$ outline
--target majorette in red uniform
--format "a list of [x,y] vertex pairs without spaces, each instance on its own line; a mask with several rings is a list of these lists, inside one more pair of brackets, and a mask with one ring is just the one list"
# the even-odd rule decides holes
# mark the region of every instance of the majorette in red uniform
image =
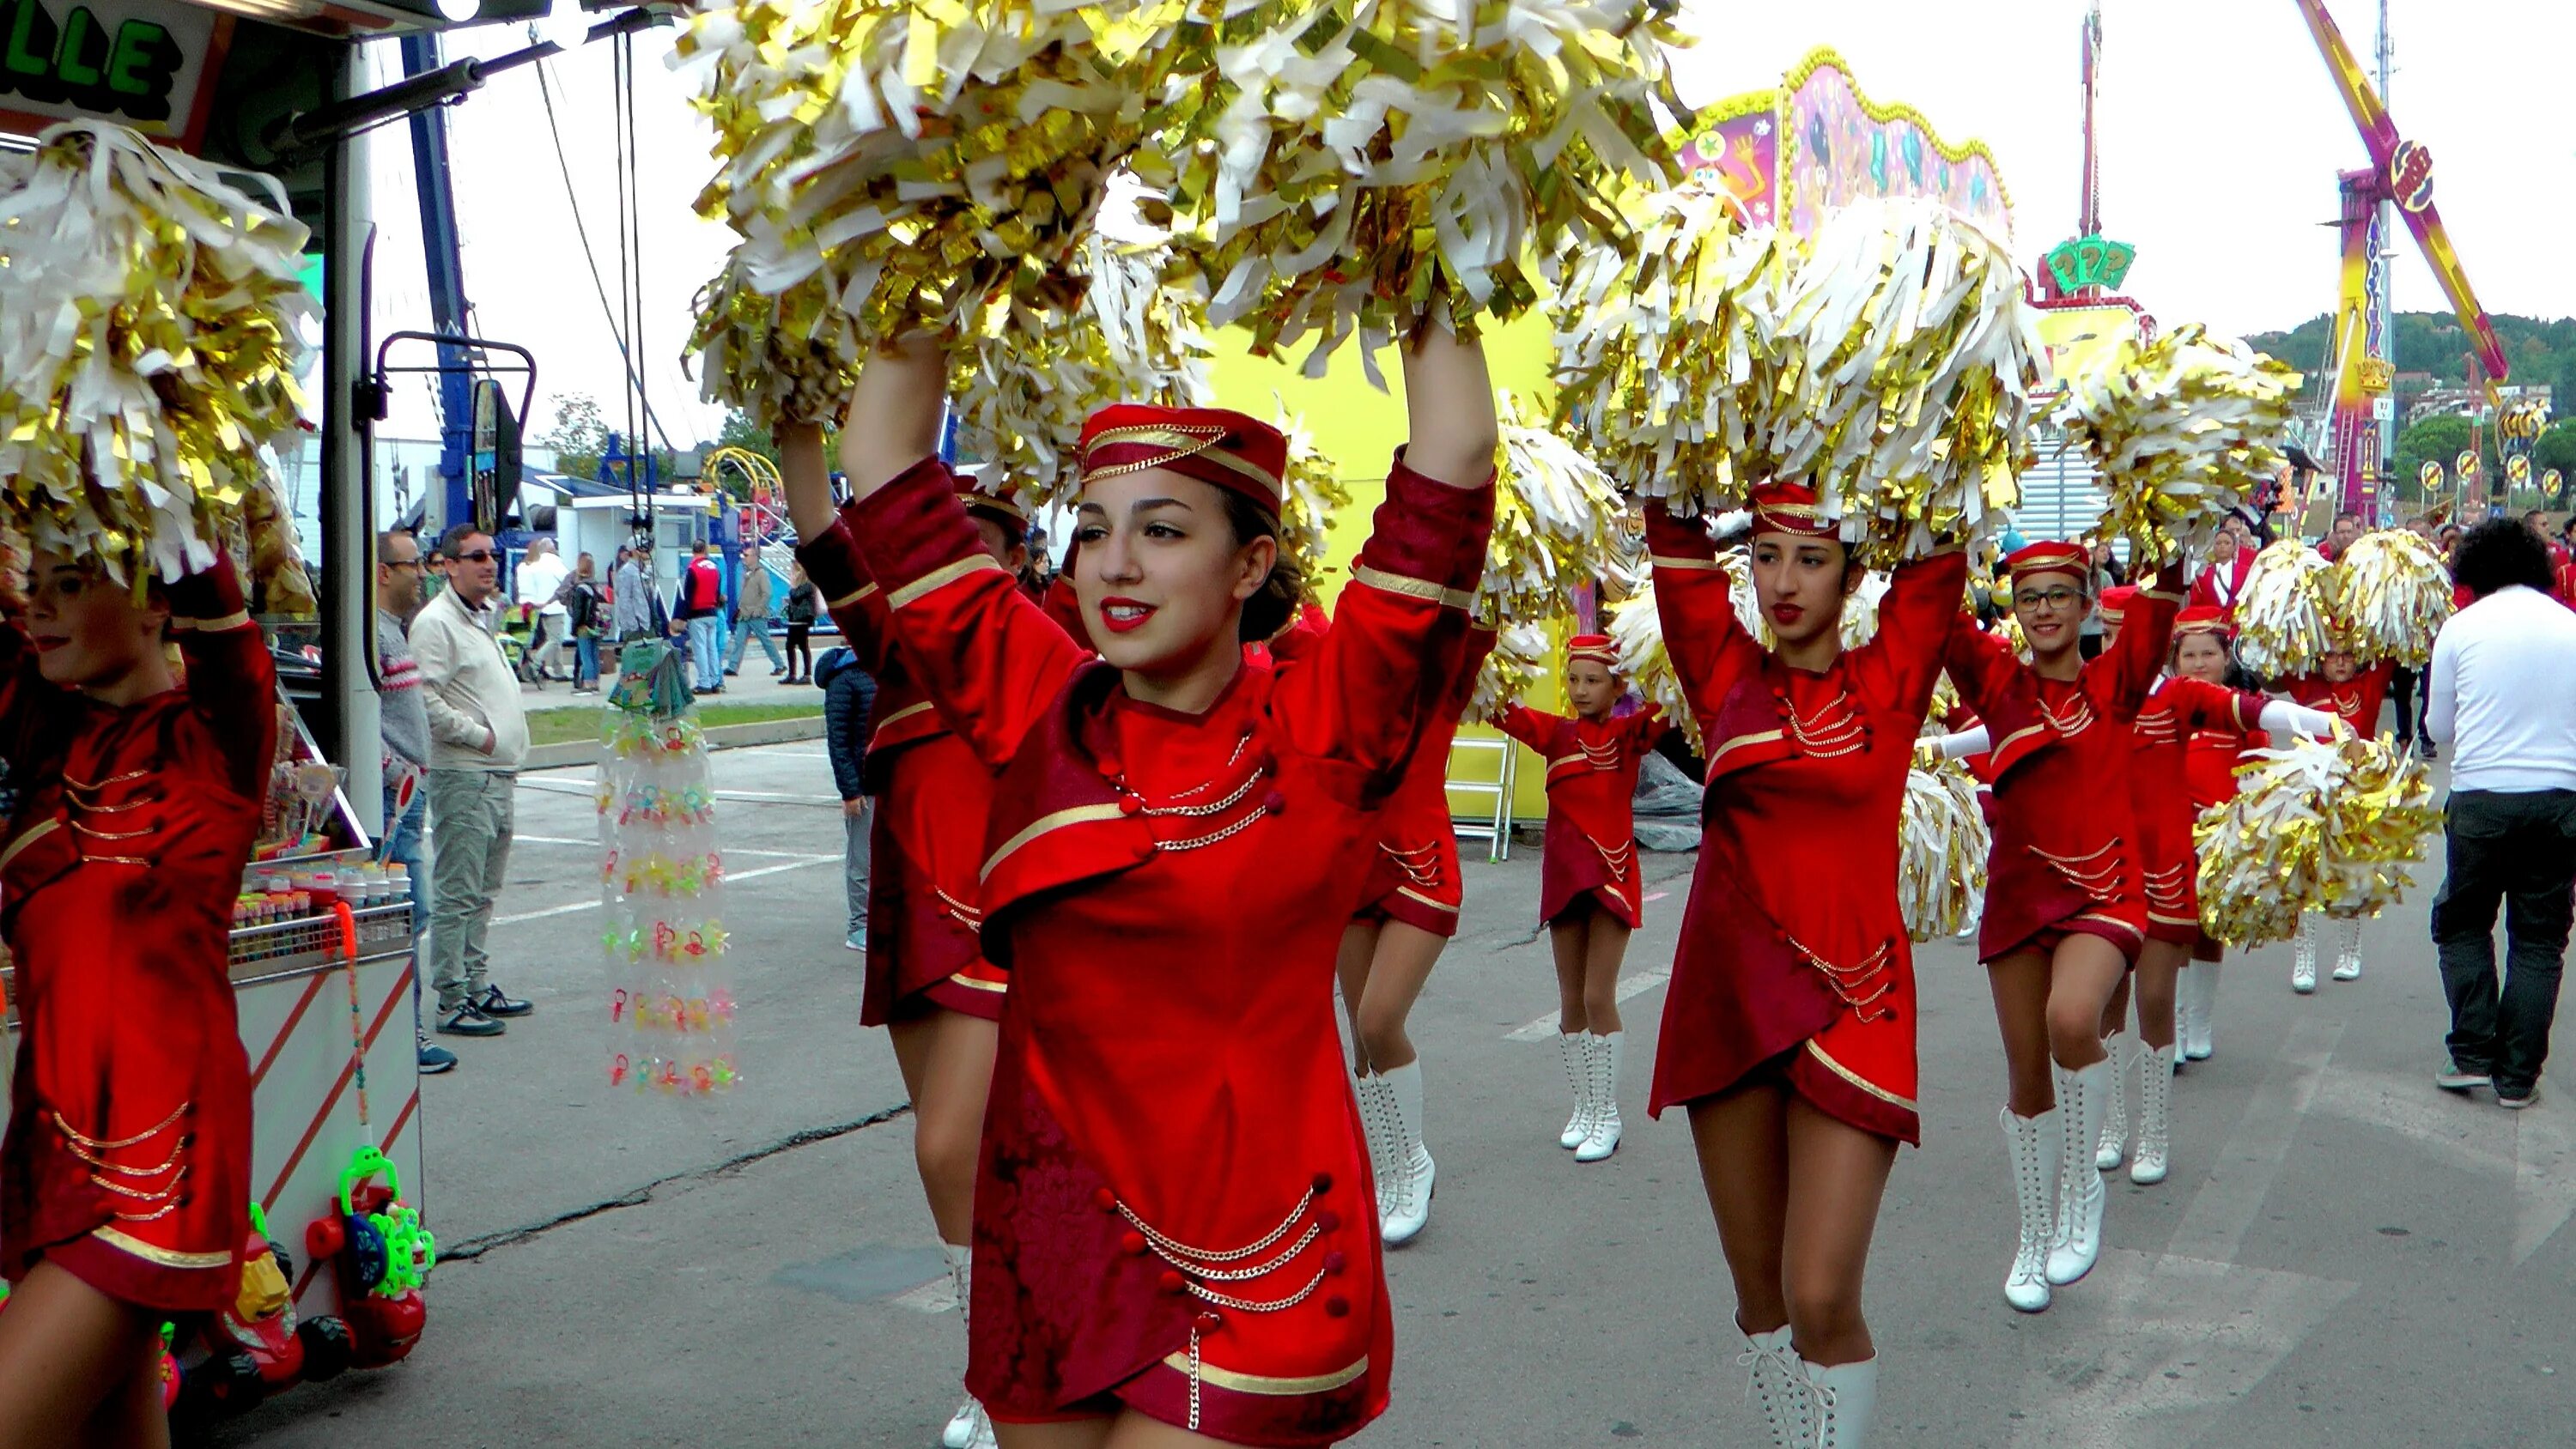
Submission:
[[[975,1164],[1007,978],[979,949],[978,876],[994,773],[947,725],[923,691],[890,625],[884,593],[872,582],[846,522],[835,519],[825,528],[807,528],[797,554],[845,639],[879,686],[866,765],[875,805],[871,837],[867,951],[860,1024],[889,1027],[916,1112],[917,1159],[962,1314],[971,1302],[971,1214]],[[991,494],[960,490],[987,554],[1008,569],[1024,535],[1025,519],[1011,504]],[[782,438],[782,470],[816,517],[829,510],[828,481],[816,434]],[[955,1410],[943,1439],[969,1445],[983,1427],[971,1400]]]
[[[18,626],[0,626],[0,748],[5,746],[6,845],[0,845],[0,918],[15,965],[20,1031],[6,1141],[0,1145],[0,1276],[19,1286],[41,1264],[56,1265],[101,1294],[156,1316],[232,1307],[251,1200],[251,1089],[228,970],[230,916],[259,827],[278,729],[272,663],[227,563],[163,590],[185,663],[185,684],[120,707],[48,683]],[[125,587],[65,568],[40,568],[31,586],[30,628],[52,641],[53,594]],[[22,1328],[37,1323],[32,1301],[19,1314]]]
[[[1788,626],[1827,662],[1795,669],[1744,631],[1732,601],[1732,585],[1702,524],[1648,507],[1647,535],[1666,649],[1707,745],[1704,833],[1664,1009],[1649,1109],[1688,1106],[1740,1302],[1772,1305],[1740,1320],[1762,1396],[1784,1444],[1807,1428],[1811,1386],[1830,1389],[1858,1410],[1874,1395],[1876,1357],[1830,1366],[1801,1361],[1789,1323],[1803,1306],[1777,1281],[1784,1231],[1775,1206],[1789,1191],[1778,1143],[1818,1133],[1877,1137],[1873,1176],[1801,1189],[1875,1201],[1898,1142],[1919,1142],[1915,999],[1908,935],[1897,898],[1899,822],[1911,757],[1959,611],[1967,570],[1964,554],[1949,553],[1901,565],[1879,604],[1879,632],[1863,648],[1833,653],[1844,597],[1858,579],[1808,488],[1774,483],[1754,490],[1753,566],[1758,594],[1773,575],[1806,592],[1763,605],[1777,632]],[[1833,1307],[1844,1323],[1856,1321],[1865,1231],[1836,1272],[1850,1296]],[[2044,740],[2036,727],[2010,737],[2003,752],[2007,771]],[[1797,1323],[1798,1346],[1810,1346],[1819,1327]]]
[[[1463,899],[1461,863],[1448,797],[1448,762],[1460,714],[1472,698],[1477,670],[1497,638],[1491,628],[1471,628],[1467,656],[1433,707],[1410,765],[1381,813],[1375,856],[1336,959],[1356,1057],[1353,1085],[1369,1140],[1383,1239],[1390,1248],[1408,1242],[1428,1224],[1438,1169],[1424,1138],[1425,1083],[1422,1066],[1404,1024],[1446,941],[1454,936]],[[1321,642],[1314,624],[1300,620],[1281,642],[1281,661],[1289,667]]]
[[[1953,633],[1946,665],[1963,699],[1992,724],[2007,717],[2020,690],[2036,691],[2038,722],[2059,747],[2004,775],[1996,786],[1988,886],[1978,953],[1992,971],[2012,1087],[2000,1120],[2013,1154],[2021,1232],[2005,1295],[2017,1310],[2039,1311],[2048,1305],[2050,1284],[2070,1284],[2088,1272],[2098,1254],[2104,1191],[2094,1159],[2115,1068],[2093,1029],[2070,1041],[2050,1033],[2051,1003],[2071,992],[2084,1009],[2066,1015],[2096,1024],[2147,935],[2140,829],[2130,802],[2131,729],[2162,669],[2170,627],[2181,602],[2179,565],[2170,565],[2128,605],[2124,627],[2094,661],[2079,660],[2076,628],[2092,606],[2089,561],[2081,544],[2048,542],[2028,545],[2005,560],[2018,616],[2034,657],[2025,665],[2002,640],[1964,628]],[[2025,1059],[2027,1046],[2045,1040],[2048,1057]]]
[[2223,528],[2222,537],[2235,545],[2226,557],[2212,557],[2192,579],[2188,593],[2189,607],[2213,609],[2231,619],[2258,550],[2253,541],[2250,529],[2238,522]]
[[[2160,682],[2133,724],[2130,797],[2137,825],[2149,927],[2135,973],[2138,1031],[2126,1031],[2129,990],[2116,991],[2104,1020],[2104,1041],[2113,1065],[2108,1104],[2097,1144],[2096,1165],[2106,1172],[2128,1162],[2130,1178],[2141,1185],[2161,1182],[2168,1174],[2170,1086],[2177,1054],[2175,998],[2187,961],[2206,938],[2200,927],[2193,828],[2197,819],[2188,784],[2189,741],[2205,734],[2268,743],[2267,725],[2294,726],[2323,718],[2289,704],[2180,672],[2179,662],[2192,639],[2218,640],[2219,673],[2223,678],[2225,613],[2215,608],[2182,609],[2172,631],[2176,671]],[[2133,1061],[2139,1077],[2136,1152],[2130,1158],[2124,1085]],[[2103,612],[2113,615],[2113,601],[2106,592]]]
[[1618,698],[1616,647],[1607,635],[1573,636],[1566,648],[1567,692],[1574,718],[1509,705],[1495,724],[1545,760],[1549,812],[1543,843],[1540,920],[1550,931],[1559,973],[1562,1010],[1583,1012],[1580,1020],[1560,1019],[1559,1048],[1576,1099],[1558,1141],[1582,1162],[1603,1161],[1615,1152],[1623,1131],[1618,1105],[1624,1034],[1616,1015],[1616,985],[1628,934],[1642,924],[1642,875],[1633,826],[1633,797],[1643,757],[1671,727],[1654,707],[1621,718],[1609,715]]
[[[2316,674],[2286,677],[2275,682],[2275,686],[2300,704],[2335,715],[2358,736],[2374,737],[2394,666],[2387,660],[2362,668],[2348,652],[2326,654]],[[2363,973],[2359,947],[2362,922],[2358,917],[2339,918],[2304,912],[2294,944],[2292,984],[2295,993],[2310,994],[2315,990],[2321,946],[2332,948],[2335,959],[2331,977],[2339,981],[2353,981]]]
[[[1392,1340],[1364,1142],[1331,1014],[1331,965],[1347,911],[1315,905],[1356,900],[1377,821],[1466,653],[1466,612],[1491,519],[1491,486],[1453,487],[1416,474],[1400,458],[1327,638],[1291,668],[1273,671],[1242,663],[1201,713],[1184,713],[1133,697],[1119,668],[1068,639],[978,547],[944,466],[928,458],[859,494],[853,528],[917,678],[978,755],[1000,768],[981,876],[986,953],[1012,972],[976,1197],[969,1387],[1005,1423],[1136,1413],[1237,1444],[1306,1445],[1347,1439],[1385,1407]],[[1096,414],[1084,431],[1083,566],[1113,587],[1132,570],[1153,601],[1103,593],[1095,632],[1148,627],[1163,608],[1200,604],[1153,581],[1160,517],[1207,528],[1205,504],[1126,497],[1125,476],[1192,478],[1277,518],[1286,443],[1275,430],[1237,413],[1120,406]],[[945,359],[913,360],[876,396],[863,373],[851,416],[939,386]],[[1442,389],[1413,378],[1417,408]]]

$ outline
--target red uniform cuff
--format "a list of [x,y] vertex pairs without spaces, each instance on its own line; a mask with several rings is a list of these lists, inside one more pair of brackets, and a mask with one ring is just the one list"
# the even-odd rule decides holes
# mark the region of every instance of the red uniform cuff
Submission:
[[846,518],[846,514],[813,539],[801,541],[794,554],[828,609],[847,607],[871,584],[866,567]]
[[1653,503],[1646,508],[1646,532],[1649,552],[1653,562],[1661,566],[1711,566],[1717,558],[1716,544],[1708,535],[1703,518],[1676,518],[1662,503]]
[[182,577],[164,588],[174,621],[182,628],[219,629],[236,627],[249,622],[241,583],[228,557],[220,555],[211,567]]
[[916,463],[872,494],[847,506],[843,515],[867,573],[886,591],[888,607],[896,608],[964,573],[997,565],[984,550],[981,537],[956,495],[957,486],[950,468],[932,456]]
[[1490,482],[1475,488],[1456,488],[1424,477],[1407,467],[1399,450],[1386,483],[1386,499],[1373,517],[1372,532],[1355,565],[1353,579],[1400,593],[1419,594],[1462,609],[1468,606],[1483,570],[1484,544],[1492,525],[1494,493]]

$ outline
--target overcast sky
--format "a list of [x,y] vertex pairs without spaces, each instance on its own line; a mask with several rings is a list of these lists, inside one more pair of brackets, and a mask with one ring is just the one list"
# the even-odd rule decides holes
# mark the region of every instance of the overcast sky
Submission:
[[[2128,290],[2168,324],[2196,320],[2236,333],[2287,327],[2332,307],[2336,285],[2336,172],[2364,164],[2367,155],[2292,0],[2107,0],[2102,135],[2105,232],[2139,248]],[[1952,142],[1981,138],[1993,149],[2014,201],[2016,249],[2028,266],[2075,229],[2080,149],[2077,0],[1685,0],[1685,14],[1704,39],[1676,62],[1694,104],[1768,86],[1817,44],[1837,47],[1872,97],[1914,105]],[[2471,278],[2489,310],[2556,317],[2573,311],[2563,254],[2576,223],[2576,139],[2565,67],[2576,53],[2576,5],[2563,0],[2389,0],[2399,55],[2391,106],[2401,131],[2435,153],[2438,202]],[[620,427],[618,356],[574,227],[533,69],[507,74],[449,113],[467,290],[485,335],[529,345],[540,357],[538,431],[564,391],[598,395]],[[689,210],[711,169],[708,130],[687,103],[687,86],[664,68],[668,31],[638,40],[646,326],[640,362],[658,415],[680,446],[712,433],[721,416],[680,373],[693,296],[727,251],[729,233]],[[547,65],[575,191],[613,301],[617,290],[609,47],[600,44]],[[378,132],[372,176],[383,234],[377,263],[379,327],[427,325],[407,131]],[[2397,305],[2410,311],[2446,305],[2408,238],[2399,242]],[[2332,0],[2349,42],[2367,59],[2376,29],[2374,0]],[[490,26],[452,39],[450,55],[515,49],[518,36]],[[424,436],[432,426],[415,393],[395,431]]]

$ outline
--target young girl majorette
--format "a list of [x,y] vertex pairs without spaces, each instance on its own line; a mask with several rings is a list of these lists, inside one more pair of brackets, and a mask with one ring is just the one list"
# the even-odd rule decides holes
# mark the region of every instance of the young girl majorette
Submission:
[[[1873,1414],[1878,1360],[1860,1304],[1871,1235],[1898,1144],[1919,1142],[1914,979],[1897,888],[1900,817],[1908,770],[1966,583],[1965,554],[1948,552],[1900,566],[1880,603],[1878,635],[1855,651],[1841,648],[1841,614],[1864,573],[1807,487],[1770,483],[1754,490],[1751,570],[1757,599],[1777,645],[1765,649],[1736,619],[1731,583],[1702,524],[1648,508],[1648,540],[1666,649],[1709,746],[1704,833],[1663,1017],[1649,1110],[1685,1105],[1735,1292],[1754,1388],[1777,1445],[1862,1446]],[[2035,727],[2006,741],[2007,769],[2040,741]]]
[[[0,1444],[167,1446],[159,1329],[165,1319],[234,1307],[252,1197],[252,1087],[228,971],[230,914],[259,829],[278,727],[272,660],[228,563],[139,594],[92,563],[41,551],[32,560],[24,617],[0,622],[0,732],[12,802],[0,855],[0,925],[15,963],[20,1030],[8,1129],[0,1145],[0,1275],[12,1289],[0,1318]],[[174,636],[187,663],[182,684],[163,653]]]
[[[972,1300],[971,1228],[975,1170],[1007,978],[979,948],[978,874],[994,775],[935,710],[890,623],[890,604],[867,570],[849,526],[835,512],[819,426],[790,424],[779,433],[782,480],[799,537],[798,559],[851,648],[879,686],[866,768],[878,792],[872,832],[866,968],[860,1024],[887,1027],[914,1111],[916,1163],[963,1315]],[[1023,517],[998,496],[960,490],[984,556],[1016,575],[1026,560]],[[959,1406],[942,1432],[946,1449],[970,1449],[993,1442],[981,1409],[970,1398]]]
[[[2190,956],[2204,941],[2196,888],[2198,859],[2192,831],[2197,818],[2187,779],[2188,740],[2207,733],[2268,741],[2268,729],[2280,728],[2321,735],[2331,728],[2330,716],[2181,671],[2178,660],[2190,644],[2195,661],[2204,661],[2211,641],[2223,640],[2224,612],[2197,606],[2179,611],[2167,676],[2156,688],[2135,720],[2128,785],[2136,819],[2148,924],[2134,975],[2138,1031],[2126,1032],[2130,985],[2124,978],[2104,1015],[2104,1041],[2112,1063],[2110,1102],[2097,1143],[2096,1166],[2107,1172],[2127,1161],[2132,1182],[2158,1184],[2168,1175],[2171,1085],[2177,1054],[2175,993]],[[2123,1089],[2132,1061],[2137,1071],[2136,1153],[2129,1158]],[[2106,631],[2117,631],[2123,622],[2107,590],[2104,602]]]
[[[1424,1140],[1424,1084],[1421,1063],[1404,1025],[1447,941],[1454,936],[1463,900],[1463,876],[1448,796],[1447,766],[1459,714],[1473,694],[1476,672],[1497,637],[1491,629],[1472,629],[1465,666],[1427,720],[1415,755],[1381,817],[1376,853],[1358,908],[1343,933],[1336,966],[1356,1054],[1354,1088],[1370,1143],[1384,1241],[1391,1247],[1411,1241],[1426,1226],[1436,1185],[1436,1164]],[[1289,652],[1292,657],[1313,647],[1308,639]]]
[[[2317,674],[2288,677],[2275,682],[2276,687],[2301,704],[2334,713],[2359,736],[2374,736],[2394,665],[2386,660],[2364,669],[2352,653],[2336,650],[2321,658]],[[2361,917],[2331,917],[2319,912],[2303,913],[2295,942],[2291,985],[2301,995],[2315,992],[2321,943],[2334,950],[2333,980],[2353,981],[2363,973],[2360,947]]]
[[1275,429],[1237,412],[1121,405],[1094,414],[1082,433],[1073,590],[1095,659],[983,552],[936,448],[951,359],[933,342],[908,338],[863,366],[841,438],[854,496],[847,515],[904,653],[939,712],[999,775],[982,854],[983,945],[1011,975],[976,1181],[969,1386],[997,1423],[1004,1449],[1096,1449],[1111,1443],[1322,1445],[1349,1438],[1385,1408],[1393,1344],[1364,1135],[1342,1060],[1330,990],[1337,943],[1370,858],[1360,850],[1467,654],[1467,604],[1481,574],[1499,432],[1480,346],[1432,326],[1403,350],[1411,435],[1326,637],[1289,669],[1250,664],[1243,647],[1288,623],[1300,590],[1295,562],[1278,553],[1287,444]]
[[1617,1101],[1624,1033],[1617,1008],[1617,981],[1629,937],[1642,923],[1642,883],[1633,823],[1633,798],[1643,757],[1670,728],[1655,708],[1613,719],[1622,688],[1616,676],[1616,646],[1607,635],[1585,634],[1567,642],[1564,690],[1572,718],[1511,705],[1496,720],[1498,727],[1545,759],[1549,815],[1544,839],[1540,916],[1549,931],[1560,992],[1559,1045],[1575,1095],[1574,1111],[1557,1140],[1584,1164],[1604,1160],[1616,1151],[1623,1131]]
[[2161,670],[2182,587],[2179,561],[2167,564],[2128,606],[2126,625],[2094,661],[2080,657],[2078,627],[2094,606],[2088,551],[2078,543],[2030,543],[2006,559],[2016,615],[2032,657],[2026,664],[1999,638],[1962,628],[1952,636],[1947,669],[1961,695],[2005,745],[2019,732],[2005,728],[2021,690],[2036,691],[2038,728],[2059,744],[2018,771],[2002,772],[1996,787],[1989,878],[1977,952],[1987,965],[2007,1060],[2009,1095],[1999,1118],[2012,1155],[2021,1228],[2004,1295],[2015,1309],[2035,1313],[2049,1306],[2052,1286],[2072,1285],[2090,1271],[2100,1251],[2105,1194],[2095,1153],[2115,1068],[2101,1041],[2101,1017],[2147,936],[2138,824],[2130,803],[2131,729]]
[[[2220,727],[2192,730],[2185,743],[2186,792],[2195,816],[2232,800],[2238,792],[2237,769],[2246,751],[2268,743],[2268,735]],[[2214,1011],[2225,947],[2205,930],[2198,936],[2178,993],[2180,1061],[2203,1061],[2214,1055]],[[2232,625],[2225,609],[2186,608],[2177,622],[2171,668],[2176,675],[2231,687],[2243,677],[2232,650]]]

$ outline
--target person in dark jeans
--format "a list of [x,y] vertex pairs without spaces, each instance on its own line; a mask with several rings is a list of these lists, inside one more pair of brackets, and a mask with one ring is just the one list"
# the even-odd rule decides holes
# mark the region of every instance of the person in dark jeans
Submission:
[[859,664],[853,650],[841,646],[829,651],[814,665],[813,680],[825,690],[825,729],[828,754],[842,801],[845,826],[845,888],[848,923],[845,946],[863,953],[867,948],[871,813],[866,777],[866,758],[876,692],[875,680]]
[[784,683],[818,683],[810,647],[810,634],[815,623],[819,605],[817,587],[806,577],[800,564],[790,562],[790,586],[782,612],[787,632],[785,648],[788,664]]
[[[2551,598],[2551,563],[2539,538],[2516,522],[2496,521],[2474,527],[2460,542],[2455,572],[2474,600],[2441,629],[2431,660],[2425,737],[2453,745],[2452,792],[2447,807],[2446,878],[2432,908],[2431,927],[2450,1010],[2449,1059],[2435,1077],[2438,1086],[2459,1092],[2490,1084],[2505,1108],[2530,1106],[2545,1063],[2571,923],[2571,888],[2576,888],[2576,615]],[[2501,905],[2509,941],[2505,976],[2499,989],[2493,931]]]

